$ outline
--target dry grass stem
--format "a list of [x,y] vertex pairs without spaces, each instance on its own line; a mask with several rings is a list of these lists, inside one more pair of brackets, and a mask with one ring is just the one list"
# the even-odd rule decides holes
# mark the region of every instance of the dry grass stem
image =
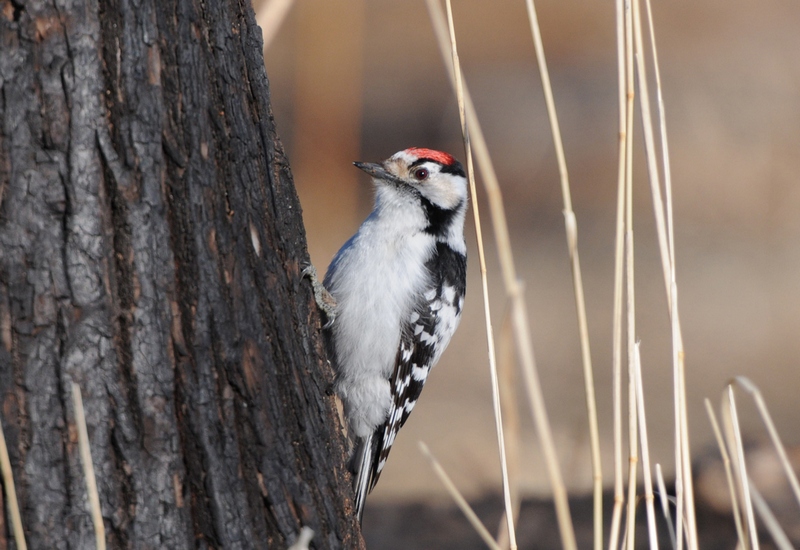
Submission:
[[715,414],[709,400],[706,398],[704,402],[721,455],[731,498],[732,507],[735,525],[739,542],[743,548],[746,548],[744,531],[735,481],[731,467],[731,460],[721,431]]
[[[630,539],[628,538],[631,533],[632,532],[628,530],[628,527],[626,523],[625,528],[622,532],[623,532],[623,537],[621,543],[620,549],[624,549],[629,547],[629,545]],[[635,507],[638,506],[638,499],[635,506]],[[627,522],[627,517],[626,520]],[[618,549],[613,549],[616,550]]]
[[655,515],[654,498],[651,474],[647,428],[644,401],[644,394],[641,367],[640,347],[638,342],[635,349],[634,365],[635,370],[636,400],[639,430],[639,434],[641,445],[642,466],[644,477],[644,484],[645,500],[650,547],[653,550],[658,550],[658,542],[655,519]]
[[675,264],[674,233],[672,193],[670,160],[665,115],[665,110],[661,83],[660,72],[650,0],[645,0],[648,21],[648,25],[656,86],[657,102],[657,109],[659,117],[659,123],[661,146],[662,167],[664,179],[664,186],[666,205],[667,235],[669,246],[669,255],[673,282],[675,278]]
[[669,504],[668,495],[661,467],[659,463],[656,463],[655,467],[656,471],[656,478],[659,495],[659,500],[663,516],[665,517],[671,542],[671,547],[673,550],[677,548],[675,531]]
[[[685,390],[685,369],[683,345],[677,303],[677,289],[674,265],[673,223],[671,201],[671,190],[666,191],[669,198],[666,223],[665,218],[656,154],[642,36],[639,0],[633,0],[631,8],[634,34],[636,66],[640,94],[639,95],[645,142],[645,148],[656,226],[672,329],[674,395],[676,474],[676,494],[680,518],[686,509],[688,544],[691,550],[698,548],[691,469]],[[659,103],[661,127],[663,164],[669,175],[669,163],[664,118],[663,99]],[[654,54],[654,65],[657,62],[654,35],[650,18],[651,41]],[[679,523],[678,548],[682,547],[683,538],[679,535],[683,526]],[[658,97],[662,97],[659,75],[657,79]]]
[[[524,300],[522,284],[518,281],[510,243],[510,238],[499,184],[488,152],[488,148],[467,88],[464,86],[464,97],[466,116],[473,148],[487,193],[499,258],[507,295],[511,302],[515,341],[524,376],[532,414],[542,448],[551,485],[562,543],[566,550],[576,549],[576,544],[567,495],[560,469],[545,406],[541,386],[536,368],[527,312]],[[445,17],[437,0],[428,0],[427,4],[442,56],[447,67],[452,70]],[[448,71],[451,76],[451,83],[455,85],[452,71]]]
[[762,395],[759,389],[752,381],[745,377],[741,376],[738,376],[733,379],[738,386],[753,398],[779,457],[782,466],[788,478],[795,497],[800,505],[800,486],[795,472],[786,453],[785,448],[777,431]]
[[758,550],[759,545],[747,475],[747,471],[741,431],[738,419],[738,414],[732,385],[728,385],[723,395],[722,415],[725,428],[725,437],[729,453],[732,458],[733,472],[743,509],[745,530],[746,537],[743,541],[744,550]]
[[455,89],[459,108],[459,113],[467,163],[473,214],[477,237],[484,304],[484,308],[492,390],[493,406],[501,466],[505,512],[510,550],[516,550],[517,547],[507,461],[496,359],[488,289],[488,282],[479,209],[475,183],[473,162],[469,136],[469,130],[466,119],[462,74],[459,60],[450,0],[446,0],[448,23]]
[[781,550],[795,550],[794,547],[765,500],[757,489],[752,480],[748,478],[749,482],[749,489],[753,503],[755,509],[774,541],[777,547]]
[[76,426],[78,431],[80,455],[86,484],[87,492],[94,529],[97,550],[106,550],[105,531],[96,480],[89,443],[88,433],[80,389],[77,383],[72,382],[72,394]]
[[433,469],[465,516],[476,531],[489,548],[496,550],[501,550],[489,532],[471,508],[447,474],[441,465],[432,454],[425,442],[419,441],[419,447],[422,453],[429,461]]
[[628,230],[626,234],[627,273],[628,319],[629,348],[628,357],[628,434],[629,458],[626,533],[627,546],[628,550],[633,550],[635,541],[635,516],[638,462],[639,462],[638,451],[637,420],[634,363],[635,352],[631,348],[636,344],[629,344],[634,332],[633,319],[634,315],[633,292],[633,273],[632,260],[633,238],[632,231]]
[[619,119],[618,169],[614,290],[613,322],[612,373],[614,460],[614,501],[609,538],[609,550],[616,550],[618,545],[624,499],[623,462],[622,445],[622,342],[623,326],[622,321],[623,299],[624,265],[625,195],[627,156],[627,127],[625,49],[625,11],[622,0],[616,0],[616,7],[618,78]]
[[[747,378],[742,376],[734,378],[723,395],[723,403],[727,398],[728,408],[723,407],[723,417],[725,421],[727,438],[727,446],[737,459],[732,463],[735,474],[731,472],[731,465],[723,438],[708,400],[706,405],[723,457],[730,487],[734,513],[739,538],[746,549],[748,544],[753,548],[757,548],[758,543],[752,508],[753,506],[779,548],[783,549],[794,548],[772,512],[747,474],[733,390],[734,384],[752,397],[764,422],[795,496],[799,500],[796,475],[758,387]],[[740,512],[738,505],[737,489],[744,504],[744,511]],[[742,514],[747,524],[747,537],[742,526]]]
[[625,12],[625,49],[626,123],[625,188],[625,239],[626,325],[628,376],[628,434],[629,456],[627,517],[626,524],[626,548],[633,550],[635,541],[635,520],[637,471],[638,465],[637,424],[633,368],[635,341],[635,304],[632,187],[632,167],[633,158],[632,149],[634,84],[633,80],[632,17],[629,5]]
[[266,51],[277,34],[293,4],[293,0],[266,0],[259,8],[256,14],[256,22],[262,29],[263,47],[264,51]]
[[3,485],[5,489],[6,499],[8,507],[8,514],[11,520],[14,539],[19,550],[26,550],[27,546],[18,502],[16,492],[11,463],[2,426],[0,422],[0,470],[2,470]]
[[675,426],[675,453],[677,516],[686,520],[678,523],[677,530],[678,549],[682,549],[683,539],[683,529],[686,528],[687,543],[689,550],[698,550],[698,544],[694,502],[694,495],[688,429],[688,416],[686,408],[685,366],[677,302],[678,296],[677,287],[673,282],[671,296],[673,313],[671,318],[672,330],[674,404]]
[[680,470],[682,474],[681,485],[681,493],[686,509],[685,516],[687,532],[688,545],[691,550],[697,550],[699,547],[696,520],[692,468],[692,462],[690,450],[687,406],[686,401],[685,354],[683,348],[682,335],[678,305],[678,292],[676,284],[673,280],[671,293],[672,307],[672,315],[671,320],[672,328],[673,369],[676,381],[675,390],[675,405],[678,411],[677,416],[680,422],[677,429],[676,440],[680,441],[678,448],[680,459]]
[[525,0],[537,59],[559,170],[564,208],[565,225],[575,294],[585,387],[585,396],[589,423],[594,505],[594,550],[601,550],[603,539],[603,517],[602,504],[603,482],[594,380],[588,330],[584,293],[578,248],[578,230],[576,217],[573,211],[568,173],[557,115],[537,16],[533,0]]
[[664,207],[661,195],[660,178],[656,157],[646,68],[642,42],[641,21],[639,7],[639,0],[633,0],[632,7],[635,52],[634,57],[636,61],[635,68],[639,90],[638,96],[643,126],[643,132],[647,165],[657,232],[663,274],[668,303],[669,299],[671,276],[671,265],[664,213]]
[[[497,350],[497,361],[501,400],[501,409],[504,423],[509,482],[512,510],[515,526],[518,520],[521,506],[521,499],[519,487],[521,425],[517,399],[514,355],[513,328],[509,310],[505,311],[498,335]],[[507,519],[505,512],[499,523],[497,541],[502,548],[508,548],[510,544],[506,523]]]
[[[674,252],[666,226],[656,154],[649,93],[641,26],[641,16],[639,0],[634,0],[632,4],[636,67],[640,92],[639,97],[645,142],[645,148],[662,268],[672,325],[676,440],[676,492],[679,510],[686,509],[689,548],[697,549],[697,539],[688,437],[688,423],[685,402],[685,378],[683,356],[683,347],[677,305],[675,271],[673,263]],[[666,127],[662,125],[662,154],[666,154],[668,150],[664,148]],[[660,77],[657,82],[659,86],[658,93],[661,97]],[[663,121],[663,102],[661,102],[661,120]],[[663,164],[668,166],[668,158],[663,158]],[[654,35],[651,31],[652,44],[654,45]],[[668,214],[672,214],[670,202]],[[669,226],[673,225],[670,217]]]

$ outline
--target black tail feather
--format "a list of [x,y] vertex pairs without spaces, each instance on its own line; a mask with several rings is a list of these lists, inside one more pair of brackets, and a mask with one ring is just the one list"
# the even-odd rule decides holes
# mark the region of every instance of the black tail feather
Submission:
[[374,435],[371,434],[365,438],[359,438],[349,464],[349,468],[353,476],[356,513],[359,523],[361,523],[363,515],[366,497],[371,489],[371,481],[373,470],[374,457],[376,449],[373,443]]

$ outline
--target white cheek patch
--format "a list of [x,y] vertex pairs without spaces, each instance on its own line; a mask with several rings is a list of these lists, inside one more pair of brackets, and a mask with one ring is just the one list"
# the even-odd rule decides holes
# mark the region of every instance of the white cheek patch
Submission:
[[466,181],[462,177],[447,173],[436,173],[434,176],[432,171],[432,177],[426,182],[422,183],[419,187],[421,194],[437,206],[449,210],[457,208],[461,203],[466,201],[467,190],[466,187]]

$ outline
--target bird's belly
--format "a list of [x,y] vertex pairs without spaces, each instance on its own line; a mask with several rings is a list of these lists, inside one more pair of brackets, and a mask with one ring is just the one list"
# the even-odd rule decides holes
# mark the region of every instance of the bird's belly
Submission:
[[401,320],[407,318],[417,299],[417,294],[428,274],[419,258],[423,256],[428,244],[425,239],[409,239],[401,243],[365,243],[364,249],[349,267],[352,271],[347,278],[348,283],[334,290],[334,296],[341,307],[337,314],[343,321],[339,328],[348,333],[336,339],[342,343],[350,343],[343,348],[337,345],[340,361],[347,361],[352,365],[373,375],[378,373],[387,380],[393,371],[400,338]]

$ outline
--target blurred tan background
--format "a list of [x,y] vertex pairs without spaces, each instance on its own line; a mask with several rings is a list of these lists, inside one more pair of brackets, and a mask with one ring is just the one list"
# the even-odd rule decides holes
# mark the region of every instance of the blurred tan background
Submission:
[[[705,453],[714,444],[702,399],[717,403],[728,378],[747,375],[761,388],[786,443],[800,443],[800,284],[800,8],[793,2],[697,1],[656,2],[654,11],[670,143],[675,202],[677,276],[687,358],[690,426],[694,453]],[[457,112],[423,1],[305,0],[294,4],[265,54],[275,114],[302,202],[312,260],[320,271],[370,211],[373,192],[366,176],[351,166],[352,160],[379,160],[409,146],[438,147],[464,159]],[[565,479],[575,493],[590,490],[590,470],[580,354],[557,170],[524,1],[453,0],[461,59],[504,191],[520,275],[525,280],[537,360]],[[599,408],[604,475],[612,480],[611,383],[611,324],[617,128],[617,84],[613,1],[548,0],[536,2],[564,140],[577,219]],[[470,222],[468,241],[472,253],[467,304],[461,326],[399,438],[372,500],[448,498],[416,447],[424,439],[468,498],[500,489],[474,231]],[[636,194],[637,323],[642,352],[652,459],[672,473],[672,391],[668,320],[643,157],[639,155]],[[523,393],[519,393],[523,426],[521,472],[525,491],[546,495],[548,486]],[[495,328],[501,325],[505,304],[493,244],[488,241],[489,271]],[[760,421],[742,398],[744,430],[754,441],[764,437]],[[634,138],[641,143],[641,126],[637,119]]]

